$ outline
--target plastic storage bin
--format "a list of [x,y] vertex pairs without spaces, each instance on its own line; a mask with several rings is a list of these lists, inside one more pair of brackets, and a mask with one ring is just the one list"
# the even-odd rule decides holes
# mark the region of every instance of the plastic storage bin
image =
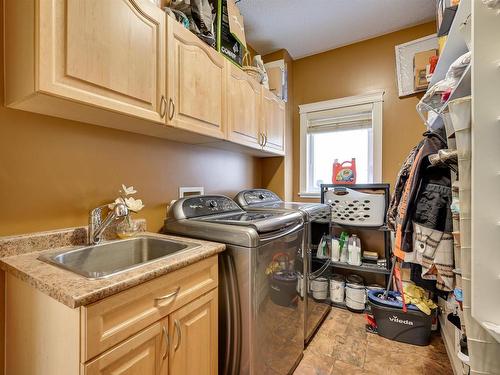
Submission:
[[[384,292],[376,291],[369,291],[368,296],[369,304],[377,325],[379,335],[389,339],[410,344],[422,346],[428,345],[430,340],[433,312],[429,316],[420,311],[415,305],[407,305],[407,313],[403,312],[402,307],[402,303],[398,301],[384,300],[379,297]],[[400,295],[396,292],[389,292],[389,297],[395,298]]]
[[470,158],[471,152],[471,96],[453,100],[448,103],[449,113],[453,127],[455,131],[456,141],[456,145],[459,159],[466,159]]
[[363,279],[358,275],[352,274],[347,276],[346,280],[345,291],[345,297],[346,307],[351,311],[360,313],[364,312],[366,305],[366,291]]
[[335,223],[368,227],[370,226],[377,227],[383,225],[385,220],[385,194],[379,194],[366,193],[344,187],[336,187],[332,190],[328,190],[324,196],[324,203],[331,205],[331,221]]
[[343,275],[335,274],[331,276],[330,283],[330,298],[332,302],[337,303],[344,303],[345,295],[345,279]]
[[312,280],[311,283],[311,288],[312,294],[314,299],[319,300],[323,300],[327,299],[328,295],[328,291],[329,281],[327,278],[323,277],[319,277],[317,278]]

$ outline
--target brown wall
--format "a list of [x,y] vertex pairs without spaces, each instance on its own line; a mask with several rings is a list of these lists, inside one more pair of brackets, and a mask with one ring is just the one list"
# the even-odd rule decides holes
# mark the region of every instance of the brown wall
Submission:
[[[258,159],[245,155],[203,147],[183,144],[164,140],[6,108],[2,105],[0,111],[0,236],[81,225],[86,225],[89,209],[110,201],[115,198],[122,183],[135,186],[138,191],[137,197],[142,198],[147,207],[137,216],[147,218],[149,230],[158,231],[162,225],[165,214],[165,203],[178,197],[178,186],[204,186],[207,193],[222,193],[231,195],[242,189],[261,185],[261,163]],[[0,59],[0,101],[3,105],[3,59]],[[3,57],[3,13],[0,37],[2,45],[0,49]]]
[[415,96],[399,99],[397,87],[395,60],[395,46],[436,32],[435,24],[431,22],[312,56],[293,61],[293,79],[294,83],[293,100],[295,109],[293,146],[294,152],[294,171],[293,175],[294,187],[294,198],[298,200],[299,182],[299,132],[300,126],[298,105],[360,94],[379,89],[385,90],[383,110],[383,169],[382,174],[383,182],[393,184],[400,166],[412,146],[417,143],[425,129],[415,110],[419,97]]

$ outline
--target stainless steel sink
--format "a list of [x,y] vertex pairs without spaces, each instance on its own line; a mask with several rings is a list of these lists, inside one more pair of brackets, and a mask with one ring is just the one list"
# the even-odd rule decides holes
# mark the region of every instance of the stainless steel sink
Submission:
[[107,277],[166,257],[179,252],[189,250],[200,246],[198,243],[176,241],[154,237],[141,236],[123,240],[118,240],[95,245],[67,250],[56,253],[41,255],[38,259],[55,265],[81,275],[85,277],[94,279]]

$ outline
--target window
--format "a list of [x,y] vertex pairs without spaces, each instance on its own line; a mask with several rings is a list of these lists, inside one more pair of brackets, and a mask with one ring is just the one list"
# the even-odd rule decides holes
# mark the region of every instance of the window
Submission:
[[300,176],[300,196],[305,197],[319,197],[321,183],[332,183],[333,165],[335,161],[341,162],[354,160],[356,167],[356,183],[367,183],[380,182],[381,178],[382,108],[382,92],[371,93],[371,94],[303,105],[299,106],[301,119]]

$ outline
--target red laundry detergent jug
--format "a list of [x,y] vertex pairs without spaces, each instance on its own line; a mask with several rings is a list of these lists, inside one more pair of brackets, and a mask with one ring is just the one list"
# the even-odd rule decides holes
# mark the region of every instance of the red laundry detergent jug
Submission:
[[332,184],[356,184],[356,172],[355,157],[350,161],[344,161],[343,163],[339,163],[337,158],[334,162],[333,165]]

